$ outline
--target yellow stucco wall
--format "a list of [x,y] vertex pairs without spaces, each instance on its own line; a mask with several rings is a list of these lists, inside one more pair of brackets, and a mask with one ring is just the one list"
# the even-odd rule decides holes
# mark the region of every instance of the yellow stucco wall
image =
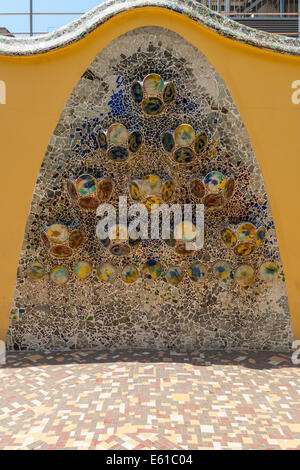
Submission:
[[123,13],[105,23],[79,42],[59,50],[37,56],[25,57],[14,57],[0,56],[0,80],[6,83],[6,104],[0,104],[1,125],[0,130],[1,174],[0,198],[1,216],[0,247],[1,251],[0,308],[0,339],[5,339],[9,313],[15,284],[17,266],[33,190],[49,139],[56,125],[67,98],[81,76],[97,54],[112,40],[132,29],[148,25],[156,25],[175,31],[199,49],[204,54],[224,79],[241,114],[263,173],[277,232],[281,256],[284,266],[293,327],[296,339],[300,339],[300,242],[300,222],[298,217],[300,204],[300,104],[292,104],[292,83],[300,79],[300,58],[265,51],[224,38],[177,13],[158,8],[148,7]]

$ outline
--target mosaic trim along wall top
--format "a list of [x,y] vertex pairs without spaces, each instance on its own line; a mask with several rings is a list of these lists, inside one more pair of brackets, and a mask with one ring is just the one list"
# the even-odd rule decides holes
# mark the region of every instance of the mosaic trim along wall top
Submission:
[[210,10],[195,0],[113,0],[105,2],[67,25],[41,37],[23,38],[12,38],[5,36],[0,36],[0,54],[5,55],[28,55],[39,54],[63,47],[78,41],[102,24],[111,18],[123,12],[138,8],[147,7],[158,7],[170,10],[183,15],[219,34],[234,40],[260,48],[274,51],[285,54],[294,55],[300,55],[300,41],[296,38],[291,38],[261,31],[244,26],[222,15]]
[[[202,53],[173,32],[159,27],[143,27],[127,33],[110,44],[97,56],[81,78],[67,101],[48,147],[37,181],[25,232],[7,338],[8,349],[122,348],[135,347],[170,348],[212,348],[289,349],[292,335],[284,276],[273,222],[261,173],[241,118],[224,82]],[[124,235],[117,241],[110,238],[99,240],[96,235],[96,209],[101,202],[109,201],[117,208],[119,195],[142,202],[149,210],[163,201],[182,203],[202,202],[205,207],[205,242],[202,251],[186,251],[184,240],[136,240]]]

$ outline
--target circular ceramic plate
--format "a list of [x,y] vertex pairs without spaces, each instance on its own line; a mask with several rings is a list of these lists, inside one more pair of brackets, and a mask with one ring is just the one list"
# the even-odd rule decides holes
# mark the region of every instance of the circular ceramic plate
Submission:
[[185,221],[178,224],[174,229],[175,239],[178,240],[185,242],[189,242],[194,240],[197,234],[197,230],[195,226],[192,222]]
[[226,183],[226,179],[224,175],[218,171],[212,171],[205,176],[204,180],[204,184],[205,184],[207,189],[210,193],[217,194],[223,191],[224,188]]
[[97,275],[98,279],[105,283],[113,280],[116,274],[116,270],[114,266],[111,264],[107,262],[103,262],[105,263],[100,264],[97,269]]
[[134,200],[140,200],[142,196],[141,197],[141,193],[139,185],[137,181],[132,181],[129,185],[129,191],[130,197]]
[[98,136],[98,140],[100,148],[104,150],[107,150],[107,140],[106,133],[103,131],[99,131]]
[[244,242],[247,242],[256,241],[256,229],[254,225],[250,223],[244,223],[238,227],[236,232],[238,240],[240,240]]
[[40,263],[36,262],[37,263],[32,263],[29,268],[29,275],[32,279],[36,280],[40,280],[44,278],[45,274],[46,274],[44,266]]
[[133,266],[131,265],[127,266],[125,266],[121,273],[121,277],[123,281],[124,282],[128,284],[134,283],[138,278],[139,276],[138,270]]
[[144,100],[142,104],[142,108],[146,115],[153,116],[160,114],[164,108],[164,105],[161,99],[157,97],[149,97]]
[[53,224],[48,228],[47,235],[47,236],[51,243],[61,244],[65,243],[69,238],[69,232],[67,228],[63,225],[59,224]]
[[241,286],[245,287],[249,286],[253,283],[255,279],[255,275],[254,270],[250,265],[242,265],[237,268],[237,269],[234,274],[234,278],[237,283]]
[[156,210],[162,202],[158,197],[153,196],[151,197],[145,198],[142,202],[146,207],[149,212],[152,211]]
[[80,230],[73,230],[70,235],[69,240],[69,245],[71,248],[75,248],[75,249],[81,246],[83,242],[84,238],[84,232]]
[[172,152],[173,148],[174,150],[175,142],[173,136],[170,132],[166,132],[168,133],[164,133],[162,137],[162,144],[164,148],[167,152]]
[[117,123],[115,123],[110,126],[107,131],[107,137],[109,145],[109,147],[112,146],[120,146],[126,143],[127,143],[128,137],[128,132],[126,128],[123,124]]
[[202,199],[204,197],[205,193],[205,187],[203,183],[200,179],[196,178],[195,178],[191,180],[190,186],[191,192],[194,197],[198,199]]
[[162,189],[162,198],[165,202],[169,201],[172,197],[174,192],[175,187],[173,182],[169,180],[164,183]]
[[118,162],[127,160],[128,156],[129,158],[129,153],[127,149],[124,147],[118,146],[114,146],[109,149],[107,153],[108,156],[111,160],[116,161]]
[[97,191],[97,182],[96,180],[93,176],[86,174],[79,176],[77,180],[76,181],[76,189],[79,194],[83,196],[91,195]]
[[261,227],[257,229],[256,236],[256,243],[257,245],[261,245],[261,244],[265,237],[266,233],[266,231],[265,227]]
[[129,136],[128,142],[128,146],[129,150],[133,153],[136,153],[140,148],[142,144],[142,140],[143,141],[141,132],[137,131],[133,131]]
[[175,266],[170,266],[166,272],[165,276],[166,280],[168,283],[173,285],[176,286],[182,281],[183,277],[183,272],[180,268]]
[[213,267],[213,271],[217,279],[224,281],[227,281],[228,277],[229,279],[231,275],[231,268],[229,264],[227,262],[223,261],[218,261],[220,262],[215,263]]
[[188,124],[182,124],[176,128],[174,135],[175,141],[177,147],[188,147],[192,145],[193,145],[195,138],[195,132],[193,128],[193,127]]
[[74,270],[76,277],[82,280],[86,279],[92,273],[92,269],[91,265],[87,262],[83,261],[79,261],[75,266]]
[[239,256],[247,256],[251,254],[252,254],[255,249],[255,245],[251,243],[247,243],[240,243],[239,244],[235,246],[234,251],[235,254]]
[[202,152],[206,149],[208,143],[208,139],[206,133],[204,132],[198,133],[195,139],[195,150],[196,154],[200,154]]
[[51,254],[52,255],[57,258],[69,258],[72,254],[73,253],[72,249],[68,246],[66,245],[56,244],[51,248],[50,252]]
[[204,198],[203,203],[207,209],[220,209],[223,207],[224,203],[224,199],[221,194],[209,194]]
[[146,91],[147,96],[159,96],[162,91],[164,83],[162,77],[159,75],[154,73],[146,76],[143,82],[143,86],[145,93]]
[[207,270],[206,266],[201,263],[193,263],[195,264],[191,264],[188,271],[188,274],[191,280],[192,280],[195,282],[203,281],[206,280],[207,276]]
[[62,285],[66,283],[69,279],[69,274],[68,269],[64,266],[60,265],[53,268],[50,275],[51,280],[58,285]]
[[143,265],[142,270],[143,275],[148,279],[157,279],[161,276],[162,272],[162,268],[161,264],[157,261],[153,259],[149,260],[147,260],[147,262]]
[[98,187],[98,197],[100,201],[109,201],[110,198],[112,193],[113,187],[112,181],[108,178],[104,178],[100,180]]
[[226,246],[230,248],[234,246],[236,244],[237,240],[235,233],[231,230],[231,229],[227,228],[221,231],[221,237]]
[[133,98],[136,103],[141,103],[143,99],[143,90],[142,85],[138,82],[137,81],[133,83],[131,87],[131,93]]
[[79,199],[79,204],[82,209],[87,210],[95,210],[99,206],[99,202],[98,198],[89,196],[87,196]]
[[163,183],[160,177],[154,174],[150,174],[150,175],[143,177],[141,183],[141,189],[142,193],[146,196],[156,196],[160,194],[162,189],[162,185]]
[[274,262],[266,262],[261,265],[259,270],[260,276],[264,281],[272,282],[275,278],[279,268]]
[[113,244],[110,249],[111,254],[115,256],[125,256],[129,255],[130,251],[130,246],[124,243],[115,243],[117,244]]
[[181,163],[186,164],[191,163],[195,157],[195,155],[192,149],[188,147],[179,147],[174,153],[174,158],[177,163]]
[[169,82],[165,85],[163,93],[163,100],[165,104],[169,104],[175,100],[176,94],[176,87],[174,83],[173,82]]

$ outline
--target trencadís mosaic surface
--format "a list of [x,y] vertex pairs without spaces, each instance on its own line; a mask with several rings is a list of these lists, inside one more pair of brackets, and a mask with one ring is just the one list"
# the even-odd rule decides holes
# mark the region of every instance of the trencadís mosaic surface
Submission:
[[[78,83],[68,100],[49,144],[36,184],[21,254],[7,340],[9,349],[141,348],[199,348],[289,349],[292,337],[286,289],[274,225],[261,173],[240,116],[222,79],[202,54],[176,34],[158,27],[145,27],[130,32],[116,40],[98,55]],[[127,196],[131,202],[142,202],[150,212],[162,203],[203,203],[205,208],[205,238],[203,250],[190,252],[184,248],[190,234],[181,240],[134,240],[121,225],[116,227],[117,237],[98,238],[96,208],[103,202],[111,202],[117,209],[119,196]]]

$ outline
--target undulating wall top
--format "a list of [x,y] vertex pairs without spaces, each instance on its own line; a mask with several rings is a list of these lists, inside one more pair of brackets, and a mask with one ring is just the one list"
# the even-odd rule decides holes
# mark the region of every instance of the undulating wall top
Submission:
[[4,36],[0,36],[0,54],[5,55],[30,55],[39,54],[64,47],[70,44],[80,40],[100,25],[104,23],[111,18],[123,12],[138,8],[147,7],[158,7],[170,10],[183,15],[221,35],[240,42],[264,49],[270,50],[285,54],[294,55],[300,55],[300,40],[264,32],[244,26],[222,15],[212,11],[196,1],[190,0],[111,0],[100,5],[78,19],[63,27],[41,37],[25,38],[12,38]]

